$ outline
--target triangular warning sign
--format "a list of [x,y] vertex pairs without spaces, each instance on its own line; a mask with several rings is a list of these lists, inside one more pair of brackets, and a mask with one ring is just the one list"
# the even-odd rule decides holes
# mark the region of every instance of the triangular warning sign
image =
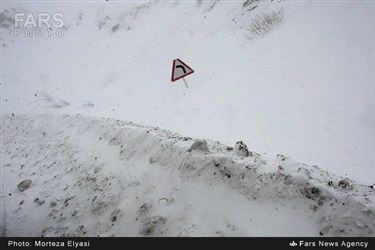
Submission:
[[171,81],[173,82],[193,73],[194,73],[194,70],[187,65],[181,60],[180,59],[176,59],[173,61],[172,70]]

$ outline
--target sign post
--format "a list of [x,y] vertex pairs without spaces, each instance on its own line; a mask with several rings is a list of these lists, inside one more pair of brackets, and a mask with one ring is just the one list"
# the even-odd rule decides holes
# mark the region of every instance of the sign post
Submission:
[[181,60],[180,59],[176,59],[173,61],[172,70],[171,81],[173,82],[178,80],[182,78],[187,89],[188,87],[188,85],[184,77],[193,73],[195,71]]
[[186,88],[188,88],[188,85],[185,79],[186,78],[182,78],[183,82],[184,81]]

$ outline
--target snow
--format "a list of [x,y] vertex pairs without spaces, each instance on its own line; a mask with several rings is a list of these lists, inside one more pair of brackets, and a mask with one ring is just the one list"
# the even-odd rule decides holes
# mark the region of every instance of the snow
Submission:
[[[188,138],[172,132],[156,128],[139,126],[133,123],[110,119],[86,117],[81,115],[3,116],[3,164],[5,206],[4,231],[7,236],[302,236],[374,236],[375,222],[373,218],[375,193],[373,187],[362,185],[350,180],[344,180],[317,167],[298,163],[280,155],[268,162],[255,152],[249,151],[249,157],[244,157],[240,152],[214,141],[206,140],[207,152],[195,146],[199,140]],[[17,184],[25,179],[30,179],[32,184],[24,191],[17,190]],[[344,186],[339,182],[346,182],[349,186]]]
[[[15,37],[10,19],[1,18],[1,134],[2,229],[2,233],[11,236],[67,235],[110,236],[146,235],[161,236],[315,236],[321,235],[346,236],[374,236],[374,230],[374,172],[375,130],[375,73],[372,68],[375,63],[375,15],[375,4],[370,1],[308,1],[257,1],[244,7],[244,1],[60,2],[19,2],[1,1],[1,11],[11,18],[14,12],[43,13],[64,13],[64,31],[63,37],[26,37],[22,35]],[[250,37],[247,28],[253,17],[283,9],[283,21],[266,34]],[[170,83],[172,61],[179,57],[196,71],[186,78],[189,88],[180,81]],[[226,148],[239,141],[243,141],[251,153],[247,156]],[[205,140],[211,152],[190,148],[193,142]],[[31,179],[32,185],[22,193],[17,188],[19,182]],[[344,187],[338,183],[346,177],[350,186]]]

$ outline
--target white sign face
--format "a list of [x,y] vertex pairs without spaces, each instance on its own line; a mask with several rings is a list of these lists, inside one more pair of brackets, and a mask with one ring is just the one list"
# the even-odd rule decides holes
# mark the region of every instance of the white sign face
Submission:
[[172,72],[171,81],[173,82],[193,73],[194,73],[194,70],[187,65],[181,60],[180,59],[176,59],[173,61]]

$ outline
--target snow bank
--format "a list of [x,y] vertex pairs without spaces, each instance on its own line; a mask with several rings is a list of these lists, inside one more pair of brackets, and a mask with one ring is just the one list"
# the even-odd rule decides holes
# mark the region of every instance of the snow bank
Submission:
[[165,130],[113,119],[95,118],[79,115],[27,115],[23,116],[2,116],[2,129],[2,208],[6,208],[1,223],[3,236],[320,236],[375,236],[374,186],[366,186],[321,170],[317,167],[299,163],[279,154],[273,159],[266,159],[259,154],[248,149],[242,141],[231,147],[212,140],[193,139]]

